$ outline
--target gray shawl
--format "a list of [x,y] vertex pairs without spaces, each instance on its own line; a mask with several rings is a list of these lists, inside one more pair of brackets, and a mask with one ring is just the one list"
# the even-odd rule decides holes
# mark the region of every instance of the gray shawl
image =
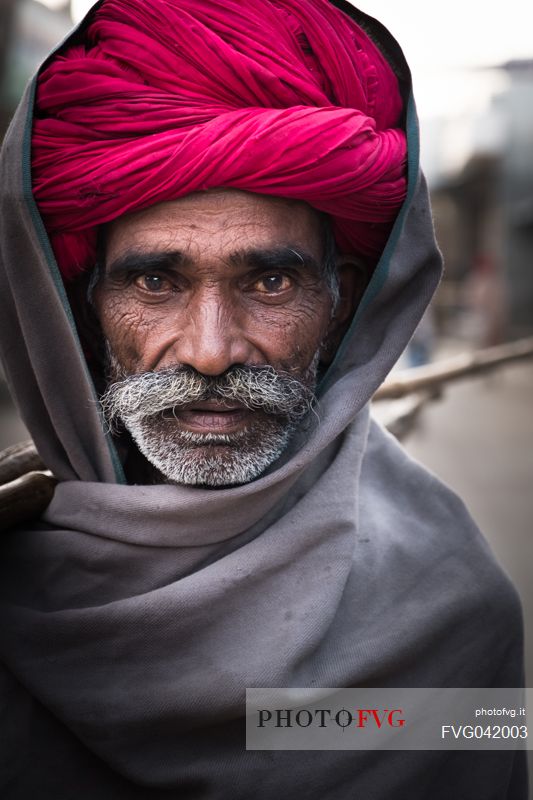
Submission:
[[[3,733],[0,755],[0,794],[4,800],[39,799],[196,798],[200,800],[402,798],[526,798],[522,762],[511,753],[379,752],[256,752],[244,750],[245,687],[333,686],[517,686],[522,680],[521,620],[518,599],[460,500],[371,420],[368,402],[409,340],[438,283],[441,268],[424,181],[419,172],[416,114],[408,100],[409,193],[353,323],[319,389],[318,415],[296,435],[290,452],[264,476],[245,486],[214,491],[191,487],[126,485],[115,449],[102,427],[94,391],[50,245],[32,197],[29,158],[33,83],[25,95],[4,144],[1,167],[1,351],[10,386],[43,460],[60,480],[54,499],[41,520],[3,536],[1,562],[0,697]],[[366,17],[389,54],[402,64],[396,43]]]

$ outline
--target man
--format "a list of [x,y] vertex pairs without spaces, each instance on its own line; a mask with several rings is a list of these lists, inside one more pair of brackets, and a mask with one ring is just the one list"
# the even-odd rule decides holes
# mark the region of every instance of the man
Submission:
[[46,65],[22,104],[6,141],[3,158],[2,259],[7,290],[2,297],[2,348],[10,384],[41,455],[60,483],[42,520],[9,533],[3,545],[1,658],[8,737],[0,773],[5,798],[339,798],[524,798],[523,760],[511,752],[277,752],[245,751],[245,688],[254,686],[495,687],[520,685],[522,664],[519,602],[459,500],[407,456],[369,417],[368,401],[407,343],[435,289],[440,269],[423,180],[418,173],[416,126],[405,63],[395,42],[378,24],[346,4],[318,0],[253,0],[245,5],[215,0],[105,0]]
[[110,223],[106,239],[106,264],[94,292],[96,310],[108,345],[110,377],[118,381],[111,385],[102,401],[108,416],[123,419],[141,453],[157,468],[151,480],[169,480],[178,484],[221,486],[246,483],[260,475],[285,452],[297,422],[309,415],[319,365],[334,346],[337,332],[351,311],[352,287],[358,272],[344,264],[342,309],[337,286],[329,287],[323,266],[324,246],[319,215],[307,205],[228,189],[192,194],[183,199],[157,205]]

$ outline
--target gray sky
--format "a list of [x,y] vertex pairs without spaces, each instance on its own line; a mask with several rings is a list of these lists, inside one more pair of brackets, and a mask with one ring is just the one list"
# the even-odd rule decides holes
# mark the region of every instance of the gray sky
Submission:
[[454,67],[463,66],[489,66],[516,58],[533,58],[533,3],[529,0],[507,0],[504,4],[491,0],[449,0],[437,3],[430,0],[358,0],[353,4],[369,15],[374,16],[386,25],[402,46],[409,62],[418,68],[429,65]]

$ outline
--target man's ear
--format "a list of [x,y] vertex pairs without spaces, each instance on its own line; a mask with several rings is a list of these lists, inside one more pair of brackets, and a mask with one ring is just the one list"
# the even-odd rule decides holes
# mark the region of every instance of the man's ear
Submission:
[[321,362],[327,364],[331,363],[339,345],[350,324],[351,320],[367,286],[370,275],[370,268],[358,258],[350,255],[339,255],[336,260],[339,289],[339,295],[336,307],[331,319],[327,333],[321,348]]

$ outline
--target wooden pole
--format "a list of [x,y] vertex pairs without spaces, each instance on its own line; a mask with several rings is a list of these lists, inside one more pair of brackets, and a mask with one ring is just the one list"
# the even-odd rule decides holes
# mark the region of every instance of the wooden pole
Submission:
[[434,393],[438,396],[439,391],[444,385],[456,380],[466,378],[490,371],[498,367],[520,360],[533,357],[533,336],[510,343],[464,354],[427,365],[398,372],[388,377],[373,396],[373,400],[387,400],[396,399],[421,391]]
[[[392,410],[385,421],[385,425],[397,438],[403,438],[412,428],[423,406],[429,401],[439,396],[444,385],[450,382],[479,374],[522,359],[533,357],[533,336],[519,341],[447,359],[427,366],[414,368],[398,373],[387,379],[374,395],[373,400],[392,400],[400,398],[407,398],[396,411]],[[0,452],[0,530],[5,530],[38,517],[47,507],[53,496],[56,481],[41,460],[32,441],[28,440]]]

